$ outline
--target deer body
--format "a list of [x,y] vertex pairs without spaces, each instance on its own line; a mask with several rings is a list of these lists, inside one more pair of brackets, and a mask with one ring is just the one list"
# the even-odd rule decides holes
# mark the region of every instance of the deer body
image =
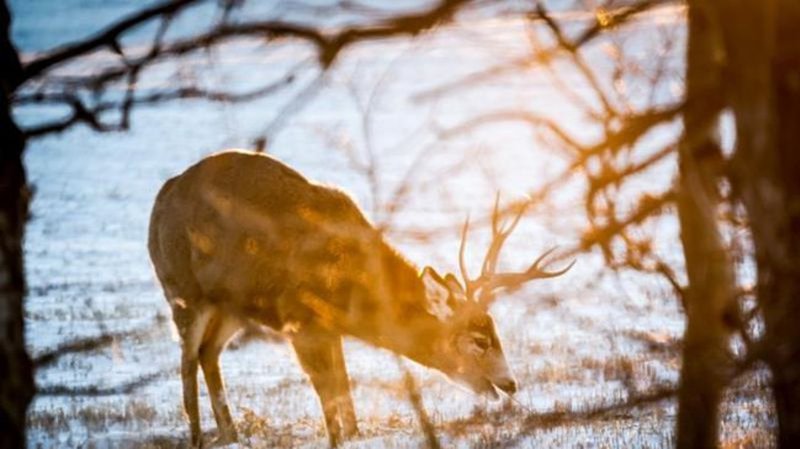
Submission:
[[288,334],[299,361],[319,396],[331,445],[358,432],[341,345],[341,335],[351,335],[438,370],[478,392],[495,394],[495,387],[513,394],[517,385],[509,372],[491,317],[479,303],[465,299],[464,290],[452,275],[441,277],[428,267],[421,273],[386,243],[348,196],[338,190],[311,182],[274,158],[247,152],[224,152],[201,160],[182,174],[167,181],[157,196],[150,221],[149,252],[181,339],[184,407],[189,419],[192,445],[197,448],[201,443],[197,388],[198,365],[203,370],[219,432],[218,442],[226,443],[237,439],[218,364],[219,353],[242,327],[256,323]]

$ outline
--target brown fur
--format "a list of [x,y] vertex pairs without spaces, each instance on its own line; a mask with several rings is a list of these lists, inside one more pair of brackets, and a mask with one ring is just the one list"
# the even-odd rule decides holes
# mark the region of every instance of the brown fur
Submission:
[[189,417],[192,445],[201,445],[196,380],[198,363],[203,368],[220,434],[220,443],[236,440],[236,433],[226,401],[217,357],[238,329],[253,322],[289,332],[299,360],[320,397],[332,446],[357,430],[341,347],[341,334],[352,335],[447,373],[458,371],[456,360],[445,355],[452,339],[449,327],[426,311],[425,290],[417,269],[388,245],[347,195],[336,189],[310,182],[297,172],[271,157],[246,152],[224,152],[202,160],[180,175],[167,181],[157,196],[150,222],[149,251],[158,277],[161,282],[182,341],[182,375],[184,387],[184,405]]

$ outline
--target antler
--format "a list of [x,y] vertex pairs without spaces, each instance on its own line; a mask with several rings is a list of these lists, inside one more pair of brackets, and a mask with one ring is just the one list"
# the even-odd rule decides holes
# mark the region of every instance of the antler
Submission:
[[[546,271],[544,260],[558,248],[554,247],[541,254],[526,270],[521,272],[496,273],[498,260],[504,244],[519,222],[527,207],[527,204],[521,205],[509,225],[500,225],[500,219],[499,204],[500,196],[498,192],[495,202],[491,220],[492,232],[492,239],[483,262],[480,276],[474,279],[469,278],[464,258],[466,243],[469,226],[469,218],[466,219],[462,230],[459,251],[459,266],[465,286],[467,297],[485,303],[491,302],[494,298],[496,291],[503,289],[509,290],[521,287],[524,284],[535,279],[551,278],[563,275],[575,265],[575,260],[561,270],[553,271]],[[480,291],[479,297],[474,296]]]

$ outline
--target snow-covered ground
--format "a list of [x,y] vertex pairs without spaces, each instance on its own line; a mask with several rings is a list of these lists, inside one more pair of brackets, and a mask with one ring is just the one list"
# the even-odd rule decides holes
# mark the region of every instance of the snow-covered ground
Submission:
[[[493,65],[522,56],[528,49],[527,22],[518,18],[488,19],[479,17],[409,41],[400,39],[360,45],[346,52],[310,100],[278,127],[274,119],[319,73],[310,67],[285,89],[260,101],[229,105],[190,100],[136,109],[130,132],[100,135],[82,126],[29,143],[25,161],[35,193],[26,242],[28,289],[26,319],[28,343],[34,357],[72,340],[112,333],[129,333],[102,350],[66,356],[36,373],[41,393],[31,407],[29,440],[32,447],[171,447],[183,445],[188,430],[182,415],[178,346],[170,327],[170,312],[153,275],[146,249],[146,230],[153,199],[161,184],[200,158],[224,148],[250,146],[254,138],[269,134],[268,151],[313,179],[340,186],[351,193],[375,221],[386,219],[385,206],[421,151],[427,152],[412,172],[413,188],[393,220],[388,236],[413,262],[454,270],[460,221],[467,215],[485,215],[497,190],[511,201],[552,179],[565,166],[566,158],[537,143],[527,126],[503,123],[438,141],[436,132],[483,112],[519,107],[548,116],[588,142],[599,130],[568,102],[545,71],[524,68],[447,95],[420,97],[420,93]],[[684,327],[680,309],[668,286],[623,274],[599,274],[599,256],[586,254],[566,277],[536,283],[492,306],[509,360],[522,386],[514,401],[489,402],[453,386],[429,370],[413,366],[428,411],[446,446],[487,447],[517,436],[527,416],[542,414],[542,423],[532,426],[513,447],[668,447],[673,444],[675,409],[670,401],[588,422],[562,422],[558,418],[563,412],[625,400],[631,384],[638,390],[676,383],[679,366],[676,342]],[[233,344],[221,357],[233,410],[246,447],[324,447],[327,443],[315,395],[284,341],[255,339]],[[346,340],[346,354],[362,435],[347,447],[415,447],[423,443],[412,409],[399,385],[400,371],[393,356],[354,340]],[[140,89],[156,89],[174,82],[176,72],[218,88],[246,88],[270,82],[313,53],[306,46],[290,42],[266,43],[244,40],[142,73]],[[25,59],[67,40],[79,38],[145,3],[133,0],[11,0],[15,40]],[[507,266],[518,266],[553,244],[573,245],[583,229],[579,183],[572,183],[557,195],[559,201],[527,217],[508,249]],[[724,439],[733,442],[766,434],[774,424],[762,396],[764,376],[754,376],[741,391],[760,393],[733,395],[725,411]],[[672,10],[628,31],[640,38],[640,56],[645,60],[660,31],[671,29],[681,39],[681,13]],[[636,182],[636,187],[656,192],[670,184],[674,161],[668,160]],[[678,259],[675,225],[666,217],[658,229],[665,257]],[[351,159],[365,160],[368,147],[376,159],[377,192]],[[30,107],[16,111],[21,123],[31,124],[64,111]],[[81,65],[63,68],[64,73],[83,73],[114,58],[111,53],[99,53]],[[603,45],[596,45],[587,57],[603,75],[611,71]],[[200,27],[208,14],[201,10],[176,24],[179,33]],[[452,229],[427,240],[411,239],[406,231],[448,227]],[[204,429],[215,428],[205,391],[200,398]],[[586,93],[575,71],[564,71],[558,79]],[[486,230],[470,246],[476,268]],[[681,92],[666,87],[661,102]],[[132,38],[134,46],[147,36],[146,29]],[[143,384],[133,389],[116,388],[141,380]],[[652,141],[670,139],[666,130]]]

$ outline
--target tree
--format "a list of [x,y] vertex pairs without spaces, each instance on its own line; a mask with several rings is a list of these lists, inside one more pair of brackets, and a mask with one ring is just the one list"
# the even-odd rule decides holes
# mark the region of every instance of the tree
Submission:
[[773,392],[779,423],[778,441],[780,447],[794,447],[800,444],[800,332],[792,321],[800,309],[800,279],[796,272],[800,255],[800,181],[795,172],[800,163],[800,130],[797,126],[800,115],[800,59],[800,5],[794,1],[778,0],[753,4],[736,1],[707,2],[712,19],[718,28],[719,46],[725,55],[719,63],[725,82],[718,87],[736,118],[737,148],[730,161],[729,176],[733,184],[737,202],[741,203],[747,211],[755,252],[758,274],[756,293],[764,319],[765,333],[760,345],[760,356],[770,366],[773,378]]
[[2,139],[0,150],[0,326],[5,332],[0,340],[0,378],[4,379],[0,385],[0,427],[6,429],[0,437],[0,447],[24,447],[25,412],[34,392],[32,365],[25,348],[23,329],[23,312],[24,278],[22,243],[28,208],[28,192],[21,158],[26,139],[11,117],[10,97],[22,77],[22,67],[16,52],[9,38],[10,18],[9,12],[4,1],[0,6],[0,64],[4,68],[0,74],[0,135]]
[[679,172],[677,184],[677,209],[681,226],[681,238],[687,273],[688,284],[684,291],[684,300],[687,323],[684,340],[679,398],[678,447],[687,448],[716,447],[718,442],[718,407],[729,378],[732,357],[728,349],[730,335],[735,329],[730,318],[734,313],[735,278],[733,266],[717,220],[722,199],[719,190],[721,150],[717,141],[718,122],[715,117],[719,110],[719,100],[706,97],[719,81],[719,73],[713,66],[714,36],[708,29],[709,21],[702,8],[692,4],[689,9],[686,90],[687,107],[683,115],[684,136],[679,148]]
[[[447,81],[428,96],[446,95],[513,70],[535,66],[552,71],[556,60],[568,63],[580,76],[588,94],[578,94],[566,84],[562,92],[598,126],[600,137],[588,142],[570,134],[558,119],[524,110],[487,110],[468,121],[441,133],[446,136],[508,120],[527,124],[568,158],[567,167],[522,202],[509,205],[503,213],[540,206],[568,181],[578,179],[586,183],[583,198],[588,226],[579,244],[564,256],[590,251],[602,253],[608,268],[658,276],[673,288],[687,315],[679,392],[678,447],[712,447],[718,444],[718,405],[728,384],[761,360],[771,369],[779,425],[778,440],[780,447],[800,446],[800,329],[792,323],[800,309],[800,187],[795,170],[800,164],[800,37],[800,5],[794,0],[747,2],[743,0],[688,0],[685,90],[681,100],[641,102],[620,90],[615,83],[630,75],[621,56],[614,60],[614,69],[601,75],[585,58],[585,49],[646,13],[674,2],[648,0],[633,2],[609,1],[577,26],[566,26],[540,2],[531,8],[509,5],[550,36],[549,44],[535,43],[530,55],[461,80]],[[32,367],[24,348],[22,321],[24,287],[22,245],[29,193],[21,160],[26,140],[84,124],[99,132],[126,130],[134,107],[190,97],[234,103],[268,95],[296,81],[295,73],[248,92],[212,91],[190,82],[158,92],[137,92],[137,82],[151,65],[244,36],[300,40],[314,47],[320,69],[329,70],[344,49],[361,41],[421,33],[483,3],[463,0],[442,0],[413,12],[369,11],[362,22],[329,32],[318,25],[274,20],[231,20],[240,0],[221,1],[219,23],[188,38],[167,38],[174,16],[199,4],[201,0],[171,0],[145,8],[86,39],[59,48],[24,65],[10,41],[8,8],[0,2],[0,50],[2,97],[0,128],[3,137],[0,164],[0,315],[7,333],[0,340],[0,426],[16,430],[2,434],[2,445],[15,448],[24,444],[24,413],[33,393]],[[673,210],[680,225],[683,262],[667,263],[653,249],[654,234],[647,224]],[[103,48],[118,54],[118,64],[65,83],[49,76],[55,68]],[[666,190],[624,195],[621,188],[656,165],[676,158],[674,186]],[[72,113],[66,118],[20,130],[10,113],[12,105],[65,104]],[[122,44],[122,38],[140,25],[155,23],[158,28],[147,51],[138,53]],[[730,110],[735,120],[736,147],[728,155],[717,140],[719,116]],[[654,148],[642,143],[651,132],[680,120],[683,128],[679,140]],[[748,290],[736,272],[737,259],[754,259],[758,275],[756,289]],[[729,236],[730,229],[743,229],[752,241],[755,254],[738,254],[735,247],[742,244]],[[651,396],[632,396],[630,403],[662,399],[671,393],[657,390]],[[729,349],[734,336],[744,341],[745,353],[737,358]],[[103,97],[111,85],[124,85],[124,95]],[[654,70],[651,94],[659,89],[659,70]],[[764,334],[752,330],[763,319]],[[118,111],[118,120],[107,119],[110,111]],[[354,8],[347,1],[331,8]],[[302,92],[316,88],[312,81]]]
[[[541,4],[529,16],[545,23],[557,45],[536,51],[516,66],[548,65],[559,55],[583,74],[594,101],[586,101],[571,92],[579,106],[603,128],[603,137],[588,145],[565,132],[558,121],[523,110],[495,111],[478,116],[458,129],[471,128],[498,121],[519,121],[548,132],[573,159],[568,169],[540,190],[530,194],[534,207],[576,173],[586,174],[585,214],[592,225],[576,252],[599,247],[609,268],[661,274],[682,301],[687,317],[679,395],[678,447],[715,447],[718,443],[718,411],[723,394],[730,382],[761,360],[769,364],[773,378],[773,393],[778,415],[780,448],[797,445],[797,330],[790,324],[797,311],[796,250],[798,189],[796,173],[798,137],[797,123],[799,42],[797,30],[799,5],[789,1],[771,1],[754,5],[745,1],[688,1],[688,32],[684,97],[674,105],[644,105],[631,100],[620,109],[612,98],[614,93],[582,56],[587,43],[600,31],[591,27],[572,37]],[[632,232],[675,206],[680,224],[684,265],[668,265],[652,250],[651,236],[636,238]],[[676,152],[678,157],[675,188],[656,196],[642,192],[633,200],[620,193],[620,186]],[[658,7],[660,2],[640,2],[597,11],[597,27],[619,25],[635,14]],[[647,134],[678,117],[683,119],[681,142],[651,151],[641,142]],[[734,114],[736,147],[727,155],[718,142],[720,114],[728,109]],[[754,296],[736,273],[734,261],[753,257],[759,274]],[[754,256],[735,249],[748,244],[730,236],[730,229],[744,229],[756,248]],[[467,85],[495,77],[504,68],[497,66],[463,81]],[[734,335],[744,343],[745,354],[737,357],[730,350]],[[762,318],[765,333],[752,332]],[[755,308],[744,305],[750,296],[755,300]],[[685,272],[687,283],[681,283],[679,272]]]

